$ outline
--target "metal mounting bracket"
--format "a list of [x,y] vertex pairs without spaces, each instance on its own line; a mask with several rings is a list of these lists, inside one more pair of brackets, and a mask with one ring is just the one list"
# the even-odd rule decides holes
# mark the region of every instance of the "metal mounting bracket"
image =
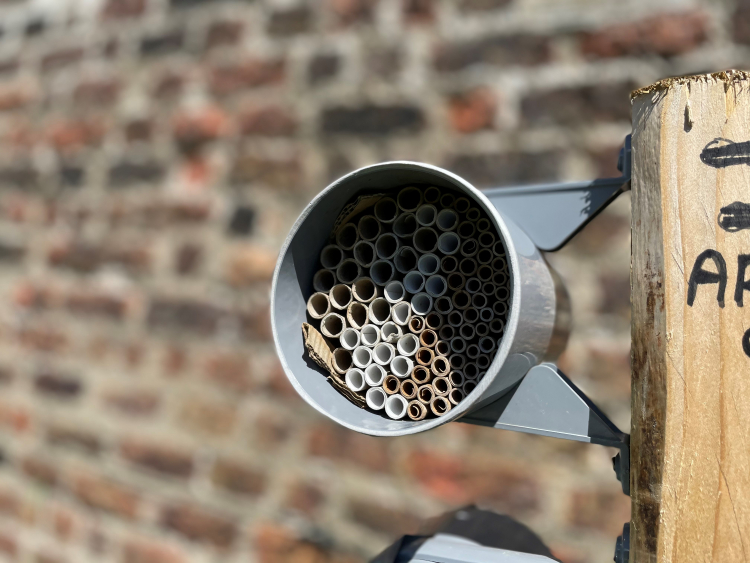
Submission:
[[630,189],[631,169],[631,136],[628,135],[620,152],[618,167],[622,175],[616,178],[598,179],[591,181],[492,188],[482,191],[492,204],[514,220],[526,233],[540,250],[551,252],[561,248],[589,222],[621,194]]

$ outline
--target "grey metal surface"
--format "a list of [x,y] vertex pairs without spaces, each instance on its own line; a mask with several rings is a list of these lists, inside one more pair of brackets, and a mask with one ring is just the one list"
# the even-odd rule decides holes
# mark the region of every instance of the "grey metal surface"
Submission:
[[630,135],[627,135],[621,154],[621,168],[622,176],[615,178],[599,179],[591,181],[535,185],[516,187],[502,187],[483,190],[484,195],[505,215],[511,217],[524,230],[539,249],[545,251],[555,251],[563,246],[591,220],[619,195],[629,189],[631,165],[630,160]]
[[481,545],[462,537],[445,534],[437,534],[420,546],[413,558],[408,560],[411,563],[551,563],[555,560],[540,555],[530,554],[487,547]]

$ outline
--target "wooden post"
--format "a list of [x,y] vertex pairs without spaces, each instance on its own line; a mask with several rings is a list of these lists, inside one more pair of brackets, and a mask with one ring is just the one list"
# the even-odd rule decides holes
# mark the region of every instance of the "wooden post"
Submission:
[[750,559],[750,280],[750,171],[750,73],[730,71],[663,81],[633,93],[632,258],[632,388],[631,489],[633,502],[630,562],[732,562]]

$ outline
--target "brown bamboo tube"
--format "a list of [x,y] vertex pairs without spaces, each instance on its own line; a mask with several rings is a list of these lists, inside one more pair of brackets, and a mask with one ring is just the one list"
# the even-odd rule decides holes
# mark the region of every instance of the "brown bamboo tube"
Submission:
[[439,340],[435,345],[435,352],[437,356],[443,356],[447,357],[450,353],[450,345],[448,341],[444,340]]
[[410,400],[415,398],[417,394],[418,387],[414,381],[410,379],[405,379],[401,381],[399,390],[402,396]]
[[430,383],[419,387],[417,394],[417,399],[424,404],[430,404],[435,396],[434,391]]
[[423,317],[417,316],[412,316],[408,324],[409,329],[412,333],[416,334],[420,334],[425,328],[424,320]]
[[491,229],[491,225],[490,221],[486,218],[480,218],[476,223],[477,230],[481,233],[489,231]]
[[331,308],[329,298],[325,293],[317,292],[310,296],[307,303],[307,311],[311,318],[318,320],[321,319],[331,311]]
[[338,338],[346,326],[346,321],[342,316],[336,313],[330,313],[321,320],[321,333],[328,338]]
[[430,329],[424,329],[420,334],[419,338],[419,342],[422,347],[430,348],[434,347],[438,339],[436,332]]
[[485,248],[490,248],[494,245],[495,241],[495,235],[488,231],[480,232],[477,238],[478,244],[479,242],[480,247]]
[[419,385],[422,385],[430,382],[432,375],[431,371],[427,367],[420,365],[418,365],[413,368],[411,376],[412,380]]
[[369,310],[367,306],[359,302],[353,301],[348,307],[346,313],[346,318],[349,325],[358,330],[364,327],[369,322]]
[[336,279],[335,272],[325,269],[320,269],[315,274],[313,278],[313,287],[316,292],[328,293],[336,283]]
[[460,388],[464,384],[465,380],[463,373],[459,370],[453,370],[449,372],[448,378],[451,384],[455,388]]
[[333,351],[333,357],[332,366],[337,373],[343,375],[353,366],[352,357],[352,352],[343,348],[338,348]]
[[416,360],[419,365],[427,366],[431,365],[434,358],[434,354],[433,350],[429,348],[423,347],[418,350],[416,354]]
[[433,399],[430,404],[430,408],[433,413],[437,416],[441,416],[445,414],[451,410],[452,406],[450,402],[446,397],[438,396]]
[[387,375],[383,382],[383,388],[386,394],[390,395],[398,393],[400,388],[400,380],[396,376],[392,375]]
[[439,377],[444,377],[448,375],[450,371],[450,364],[448,358],[444,356],[436,356],[433,361],[431,365],[431,370],[433,374]]
[[410,402],[407,408],[407,413],[410,419],[414,421],[418,421],[423,420],[426,416],[428,412],[427,407],[423,403],[418,400]]
[[477,240],[473,238],[469,238],[467,239],[463,239],[460,249],[460,254],[465,258],[470,258],[474,257],[477,253],[479,249],[479,245]]

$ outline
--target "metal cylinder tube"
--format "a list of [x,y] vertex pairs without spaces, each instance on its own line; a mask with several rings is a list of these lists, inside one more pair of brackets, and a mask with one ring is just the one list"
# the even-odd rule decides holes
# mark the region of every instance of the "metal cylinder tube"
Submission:
[[440,297],[448,291],[448,285],[446,279],[438,273],[427,278],[425,285],[425,291],[434,298]]
[[360,369],[356,368],[351,368],[346,372],[345,379],[345,383],[348,388],[353,391],[358,392],[363,390],[366,386],[364,374]]
[[418,400],[413,400],[409,402],[407,409],[407,413],[409,417],[412,421],[421,421],[426,417],[428,413],[428,409],[423,403]]
[[397,350],[400,355],[410,357],[415,355],[420,345],[420,340],[414,333],[408,333],[403,335],[398,339],[397,346]]
[[381,223],[372,215],[365,215],[358,221],[358,232],[361,239],[367,241],[375,241],[381,232]]
[[419,385],[425,384],[430,382],[432,375],[430,371],[426,366],[420,365],[416,365],[412,371],[411,378]]
[[372,363],[364,369],[365,383],[371,387],[377,387],[382,386],[384,380],[387,374],[386,370],[378,364]]
[[401,420],[406,414],[408,404],[407,400],[399,394],[390,395],[386,400],[385,409],[387,415],[394,420]]
[[415,214],[418,224],[423,227],[430,227],[435,224],[438,213],[437,209],[434,205],[428,204],[423,204],[416,210]]
[[351,351],[343,348],[336,348],[333,352],[332,366],[337,373],[343,375],[352,367],[353,360]]
[[414,233],[413,242],[414,249],[423,254],[434,252],[437,248],[438,240],[438,236],[435,230],[429,227],[421,227]]
[[397,196],[397,204],[400,209],[405,212],[415,212],[423,202],[421,190],[415,187],[407,187],[400,190]]
[[360,333],[360,345],[368,347],[373,347],[380,342],[381,333],[379,327],[373,324],[367,324],[361,328]]
[[336,313],[328,313],[321,321],[321,333],[328,338],[338,338],[341,334],[346,326],[345,319],[340,315]]
[[376,285],[384,286],[394,278],[395,274],[395,269],[392,262],[385,260],[376,260],[370,268],[370,277]]
[[376,411],[381,410],[384,408],[387,396],[384,391],[381,387],[373,387],[367,391],[366,396],[366,403],[369,408]]
[[412,333],[416,334],[420,334],[425,328],[424,322],[424,318],[419,316],[412,316],[408,323],[409,329]]
[[352,360],[355,366],[361,369],[364,369],[369,366],[372,362],[372,349],[364,346],[359,346],[353,351],[352,356]]
[[453,305],[450,297],[444,295],[439,297],[435,300],[433,304],[433,308],[440,314],[444,316],[451,312],[453,309]]
[[418,387],[413,380],[407,378],[402,380],[400,386],[399,390],[401,395],[408,400],[411,400],[415,398],[417,393]]
[[352,291],[351,287],[345,284],[338,284],[331,289],[329,296],[330,306],[335,310],[342,311],[346,310],[352,302]]
[[318,320],[321,319],[331,312],[331,307],[328,295],[321,292],[317,292],[310,296],[307,303],[307,311],[311,318]]
[[456,256],[446,256],[441,259],[440,270],[445,274],[450,274],[456,271],[458,267],[458,261]]
[[405,274],[414,270],[417,268],[418,260],[419,257],[415,250],[410,246],[401,246],[397,252],[393,259],[394,265],[396,269],[399,273]]
[[418,364],[424,366],[430,366],[435,357],[432,349],[424,347],[419,348],[415,356],[415,358]]
[[352,351],[360,345],[360,333],[355,329],[350,327],[346,327],[343,331],[340,337],[340,342],[342,347],[350,351]]
[[439,251],[445,255],[453,255],[459,252],[461,241],[457,233],[449,232],[444,232],[438,237],[437,247]]
[[389,364],[395,356],[395,347],[388,343],[381,342],[373,348],[372,355],[373,361],[378,364],[384,366]]
[[381,337],[381,341],[391,344],[395,344],[402,335],[402,331],[400,327],[391,321],[387,321],[381,326],[380,331]]
[[457,227],[459,223],[459,215],[452,209],[442,209],[437,215],[435,224],[440,231],[447,232],[454,231]]
[[355,245],[353,251],[353,258],[362,268],[370,268],[377,258],[375,246],[372,242],[360,240]]
[[336,277],[335,272],[325,269],[320,269],[315,274],[313,278],[313,287],[315,291],[325,293],[329,292],[336,283]]
[[357,242],[359,237],[357,226],[352,223],[347,223],[341,227],[336,236],[336,244],[344,250],[352,250]]
[[394,222],[398,214],[398,207],[396,201],[393,199],[388,197],[384,197],[375,204],[373,212],[375,217],[382,223],[389,224]]
[[432,387],[434,392],[436,396],[443,396],[448,394],[451,388],[451,385],[447,377],[435,377],[432,381]]
[[349,325],[354,328],[359,330],[367,324],[369,320],[369,311],[368,306],[354,300],[348,307],[346,313],[346,318]]
[[418,228],[418,224],[415,215],[412,213],[401,213],[396,219],[393,224],[393,233],[397,235],[399,238],[410,239],[414,234]]
[[421,333],[419,337],[419,344],[423,347],[429,348],[433,348],[438,340],[438,337],[434,330],[428,329],[424,329]]
[[432,297],[428,293],[420,292],[413,296],[411,303],[413,313],[420,316],[424,316],[428,314],[431,310],[433,305],[433,301]]
[[409,377],[413,369],[414,365],[413,361],[409,358],[405,356],[396,356],[390,363],[391,372],[397,377],[401,379]]
[[377,238],[375,245],[377,256],[381,259],[388,260],[392,260],[399,249],[400,245],[398,237],[392,233],[383,233]]
[[351,284],[362,275],[362,267],[353,259],[344,259],[336,270],[336,275],[339,282],[345,284]]
[[417,398],[421,403],[428,405],[431,403],[435,396],[434,391],[431,384],[426,384],[418,387]]

